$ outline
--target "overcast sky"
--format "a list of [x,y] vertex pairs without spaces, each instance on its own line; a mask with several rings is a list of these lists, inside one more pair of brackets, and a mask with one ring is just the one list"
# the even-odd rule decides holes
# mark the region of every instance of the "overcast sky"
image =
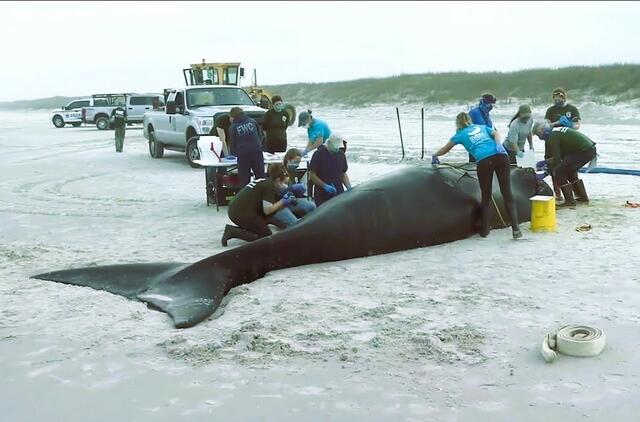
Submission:
[[332,81],[413,73],[452,71],[508,71],[528,68],[619,63],[640,63],[640,2],[379,2],[288,2],[142,2],[108,3],[86,2],[0,2],[2,56],[0,101],[105,92],[160,92],[162,88],[179,86],[182,82],[182,69],[205,58],[209,61],[241,61],[249,73],[257,67],[259,84]]

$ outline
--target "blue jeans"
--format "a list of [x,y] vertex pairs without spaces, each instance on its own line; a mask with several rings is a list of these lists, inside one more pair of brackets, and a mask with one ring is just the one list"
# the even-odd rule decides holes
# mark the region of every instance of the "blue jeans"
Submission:
[[296,223],[298,220],[300,218],[316,209],[316,205],[311,201],[304,199],[300,198],[295,205],[290,205],[287,207],[280,210],[273,215],[273,218],[284,225],[284,226],[288,227]]

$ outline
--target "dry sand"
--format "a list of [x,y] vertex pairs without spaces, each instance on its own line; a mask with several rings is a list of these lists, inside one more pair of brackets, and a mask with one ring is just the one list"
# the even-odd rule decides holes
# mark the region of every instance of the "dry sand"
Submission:
[[[251,284],[234,289],[213,317],[192,329],[176,330],[167,315],[147,309],[144,304],[100,291],[32,279],[28,276],[50,270],[104,264],[161,261],[192,262],[221,251],[220,239],[226,219],[225,209],[204,206],[204,171],[188,168],[181,154],[169,152],[163,160],[150,159],[140,127],[128,129],[123,154],[115,154],[111,131],[99,132],[94,127],[54,129],[43,114],[3,113],[0,117],[0,327],[0,419],[8,421],[65,421],[288,420],[525,421],[555,420],[638,421],[640,382],[640,270],[640,210],[621,207],[625,200],[640,201],[640,177],[584,175],[592,204],[559,212],[557,233],[531,233],[525,223],[525,240],[513,242],[507,229],[449,244],[374,257],[276,271]],[[538,351],[545,333],[567,323],[585,323],[603,328],[609,341],[602,354],[593,358],[560,357],[554,364],[545,364]],[[354,184],[402,165],[352,163],[349,171]],[[575,226],[590,222],[592,231],[576,232]],[[305,137],[297,129],[291,139],[298,141]]]

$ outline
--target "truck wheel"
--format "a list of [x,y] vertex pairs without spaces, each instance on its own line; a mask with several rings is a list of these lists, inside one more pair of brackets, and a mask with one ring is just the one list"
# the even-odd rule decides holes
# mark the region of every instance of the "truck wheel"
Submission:
[[187,160],[189,164],[192,168],[198,168],[201,166],[193,161],[200,159],[200,152],[198,148],[197,143],[198,137],[193,137],[188,140],[186,150],[186,154]]
[[76,123],[72,123],[73,128],[74,127],[78,127],[81,126],[82,123],[80,122],[74,122]]
[[161,143],[157,142],[155,138],[155,134],[153,130],[149,130],[149,152],[152,157],[158,159],[163,157],[164,153],[164,145]]
[[64,119],[59,115],[55,115],[52,119],[52,121],[53,125],[57,128],[63,128],[65,125]]
[[108,127],[109,129],[109,119],[106,117],[103,116],[96,119],[96,127],[100,130],[106,130]]

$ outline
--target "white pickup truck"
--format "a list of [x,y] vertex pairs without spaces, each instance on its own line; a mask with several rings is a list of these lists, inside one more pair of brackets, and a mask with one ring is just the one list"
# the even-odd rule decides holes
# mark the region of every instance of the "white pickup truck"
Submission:
[[82,122],[82,108],[91,106],[94,101],[90,98],[87,99],[78,99],[71,102],[57,110],[53,110],[51,113],[51,121],[56,128],[63,128],[66,124],[70,124],[75,127],[81,126]]
[[247,115],[261,124],[264,118],[265,110],[256,106],[252,99],[242,88],[235,86],[211,85],[199,85],[169,91],[164,112],[156,111],[144,113],[143,129],[145,138],[149,140],[149,153],[154,158],[162,158],[166,149],[181,152],[185,152],[188,163],[193,167],[199,167],[194,161],[200,159],[200,154],[197,143],[199,135],[217,135],[215,128],[215,123],[221,117],[228,114],[233,107],[241,107]]
[[141,123],[145,112],[160,108],[164,106],[164,97],[160,94],[93,94],[91,105],[82,109],[82,120],[86,123],[94,123],[99,130],[104,130],[112,127],[110,120],[112,112],[116,107],[121,106],[126,108],[127,114],[127,123]]

